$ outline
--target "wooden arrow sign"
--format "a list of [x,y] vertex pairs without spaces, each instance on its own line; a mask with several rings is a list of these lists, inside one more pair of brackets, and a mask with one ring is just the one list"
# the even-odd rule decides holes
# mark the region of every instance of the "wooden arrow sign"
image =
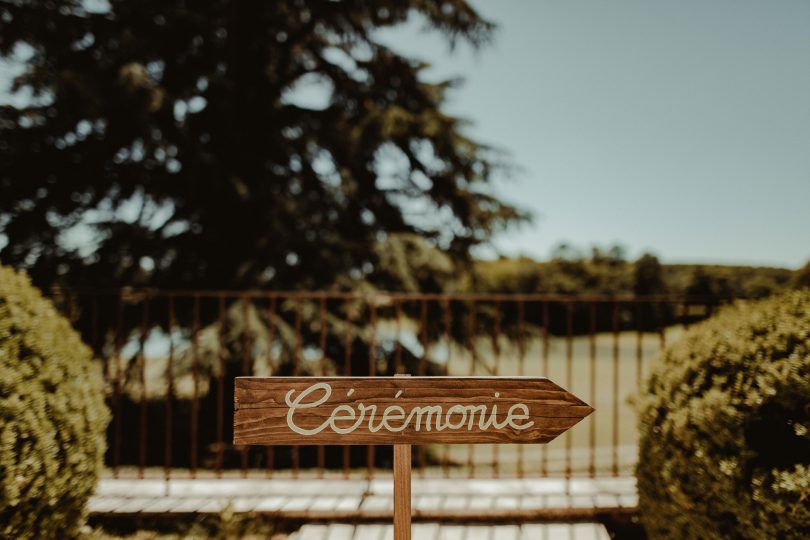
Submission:
[[536,377],[239,377],[235,382],[234,445],[315,445],[481,443],[547,443],[570,428],[592,412],[593,408],[546,378]]

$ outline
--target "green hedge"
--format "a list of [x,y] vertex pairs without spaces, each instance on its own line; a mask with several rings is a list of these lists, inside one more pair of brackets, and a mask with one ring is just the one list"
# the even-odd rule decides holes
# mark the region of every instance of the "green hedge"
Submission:
[[109,415],[104,402],[101,374],[93,362],[91,352],[70,325],[24,276],[0,265],[0,538],[64,538],[76,536],[85,517],[87,500],[94,490],[102,462],[105,445],[105,431]]
[[776,296],[763,301],[723,309],[718,315],[690,329],[683,338],[666,349],[641,398],[640,454],[637,472],[642,520],[650,538],[695,539],[720,538],[761,539],[810,538],[810,289]]

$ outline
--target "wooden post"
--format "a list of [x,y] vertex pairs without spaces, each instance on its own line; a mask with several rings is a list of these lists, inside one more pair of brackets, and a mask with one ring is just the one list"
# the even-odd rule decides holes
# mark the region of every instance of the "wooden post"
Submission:
[[411,445],[405,444],[393,445],[394,451],[393,471],[394,483],[393,511],[394,535],[394,540],[411,540]]
[[[412,463],[411,444],[394,444],[393,475],[394,489],[393,504],[394,540],[411,540],[411,525],[412,511],[411,504],[412,500],[411,489]],[[395,377],[410,377],[410,374],[396,374]]]

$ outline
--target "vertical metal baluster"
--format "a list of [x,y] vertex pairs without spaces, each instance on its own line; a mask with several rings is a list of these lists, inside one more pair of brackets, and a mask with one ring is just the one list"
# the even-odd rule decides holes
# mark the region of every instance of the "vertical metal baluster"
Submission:
[[[344,332],[344,376],[351,376],[352,372],[351,363],[352,346],[351,323],[351,297],[347,297],[345,301]],[[345,479],[349,479],[350,464],[350,446],[342,446],[343,475]]]
[[319,367],[318,371],[321,376],[326,376],[327,372],[327,335],[328,331],[327,314],[327,299],[325,293],[323,293],[320,298],[319,311],[319,347],[321,354],[319,361]]
[[[327,309],[325,292],[321,294],[319,308],[319,348],[321,352],[321,356],[319,360],[319,373],[322,377],[326,375],[326,370],[327,324]],[[319,445],[317,448],[317,456],[318,478],[323,478],[325,471],[325,446]]]
[[216,454],[215,467],[216,476],[220,478],[222,474],[225,441],[224,440],[224,377],[226,366],[226,362],[225,357],[226,353],[224,339],[225,307],[225,299],[224,294],[220,294],[218,300],[218,354],[219,368],[217,376],[216,413],[217,453]]
[[107,395],[107,385],[112,386],[113,382],[110,372],[110,359],[108,355],[104,354],[104,346],[99,341],[98,321],[99,301],[99,293],[92,293],[91,316],[91,340],[90,345],[95,355],[100,358],[103,378],[103,382],[105,387],[105,399],[108,403],[108,405],[112,405],[111,401]]
[[[418,376],[426,376],[427,354],[427,349],[428,345],[427,338],[427,304],[424,296],[420,302],[420,340],[422,348],[422,352],[418,366]],[[424,445],[417,446],[417,459],[420,478],[425,478],[426,460],[426,454]]]
[[402,311],[402,302],[398,298],[395,302],[396,330],[395,357],[394,374],[403,374],[402,355],[402,346],[401,342],[402,338],[402,331],[401,322],[403,314]]
[[[494,330],[493,342],[494,364],[494,375],[497,376],[500,374],[500,365],[501,361],[500,346],[499,342],[501,330],[501,305],[500,300],[496,300],[494,304],[495,311],[493,328]],[[500,476],[499,465],[498,461],[499,455],[499,445],[495,443],[492,447],[492,473],[496,479]]]
[[115,479],[119,478],[120,459],[122,440],[122,405],[121,401],[122,379],[122,362],[123,318],[124,304],[123,292],[119,292],[116,318],[115,351],[114,355],[115,361],[115,366],[113,394],[113,408],[114,412],[113,421],[114,440],[113,445],[113,475]]
[[164,445],[164,479],[169,482],[171,475],[172,439],[172,409],[174,397],[174,377],[173,373],[174,365],[174,336],[173,334],[175,326],[175,300],[174,295],[169,294],[167,299],[168,303],[168,324],[169,346],[169,355],[167,363],[167,375],[168,379],[167,388],[166,410]]
[[[596,363],[597,353],[596,340],[597,312],[595,302],[590,302],[589,309],[589,333],[590,379],[590,387],[589,398],[592,406],[595,406],[596,400]],[[589,435],[590,457],[589,471],[592,478],[596,476],[596,465],[595,461],[596,447],[596,422],[594,418],[589,419],[589,426],[590,430]]]
[[[302,337],[301,333],[302,315],[302,301],[300,296],[297,296],[295,302],[295,320],[294,324],[295,332],[295,348],[293,360],[293,367],[292,372],[293,376],[300,376],[302,357]],[[293,478],[298,478],[300,471],[300,446],[292,446],[292,456]]]
[[419,361],[418,372],[420,376],[426,375],[427,357],[427,345],[428,347],[427,338],[427,302],[423,297],[420,302],[420,341],[422,348],[422,353]]
[[[573,392],[572,383],[573,385],[573,303],[569,300],[566,304],[566,370],[565,383],[567,391]],[[566,451],[565,456],[565,477],[570,479],[572,472],[572,439],[570,430],[564,434]],[[566,483],[567,488],[570,485]]]
[[[241,355],[240,376],[247,376],[251,375],[250,362],[251,357],[250,352],[252,341],[249,318],[248,301],[248,296],[243,294],[241,300],[242,328],[240,333],[242,354]],[[240,450],[241,477],[247,478],[249,459],[249,446],[245,444]]]
[[[274,375],[273,348],[275,340],[276,330],[277,297],[274,293],[269,300],[268,331],[268,350],[266,359],[268,372],[270,376]],[[266,458],[266,477],[269,478],[273,477],[275,447],[271,445],[267,445],[265,449]]]
[[302,356],[302,300],[300,296],[295,298],[295,319],[294,323],[295,335],[295,347],[292,370],[293,376],[299,376],[301,372]]
[[[637,391],[641,388],[643,363],[643,332],[644,328],[642,318],[642,311],[640,302],[637,298],[634,302],[636,325],[636,383]],[[645,304],[651,308],[652,308],[653,304],[651,303]],[[651,309],[647,311],[649,312],[653,311]]]
[[[550,362],[549,331],[549,301],[542,301],[542,324],[543,328],[542,337],[542,343],[543,377],[549,377]],[[544,477],[548,476],[548,452],[547,445],[541,445],[541,473]]]
[[[523,299],[517,300],[518,318],[518,376],[525,376],[525,305]],[[517,475],[520,479],[524,477],[524,445],[518,445],[518,452]]]
[[613,420],[612,441],[613,475],[618,476],[619,461],[618,452],[619,424],[619,356],[620,352],[619,343],[619,302],[614,300],[612,322],[613,338]]
[[[377,361],[376,352],[377,310],[376,297],[369,297],[370,325],[368,364],[368,373],[371,377],[376,376],[377,371],[376,366]],[[372,480],[374,476],[375,454],[375,445],[367,445],[367,454],[366,458],[367,470],[367,480]]]
[[196,478],[198,462],[198,437],[199,415],[199,341],[198,337],[200,330],[200,298],[199,294],[195,293],[193,298],[192,331],[192,367],[191,365],[193,388],[193,393],[191,407],[191,422],[190,431],[191,435],[190,448],[190,455],[191,477]]
[[[449,376],[450,372],[450,367],[452,359],[452,345],[451,336],[452,332],[451,321],[451,301],[449,298],[445,298],[443,302],[444,312],[444,319],[445,341],[447,348],[447,355],[445,369],[445,376]],[[443,476],[448,479],[449,475],[450,445],[446,444],[443,447],[442,468]]]
[[[474,376],[477,362],[475,342],[476,338],[476,302],[474,299],[470,301],[469,328],[468,345],[470,353],[470,376]],[[475,472],[475,454],[474,445],[469,444],[468,447],[468,477],[473,479]]]
[[149,320],[149,296],[143,298],[143,305],[140,344],[139,359],[139,374],[141,389],[140,403],[139,436],[138,478],[144,479],[145,472],[148,435],[147,436],[148,424],[146,385],[146,366],[145,343],[147,339]]

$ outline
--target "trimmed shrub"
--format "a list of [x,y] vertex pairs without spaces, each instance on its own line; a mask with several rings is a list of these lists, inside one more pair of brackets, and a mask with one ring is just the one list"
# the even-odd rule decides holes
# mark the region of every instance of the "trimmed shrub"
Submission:
[[0,538],[64,538],[76,536],[84,520],[86,503],[95,488],[105,449],[105,431],[109,416],[104,401],[101,373],[94,365],[91,352],[67,321],[31,284],[28,278],[0,265]]
[[691,328],[682,338],[665,350],[641,397],[640,456],[637,472],[642,522],[651,538],[703,539],[714,538],[767,539],[810,538],[810,289],[775,296],[763,301],[725,308],[716,316]]

